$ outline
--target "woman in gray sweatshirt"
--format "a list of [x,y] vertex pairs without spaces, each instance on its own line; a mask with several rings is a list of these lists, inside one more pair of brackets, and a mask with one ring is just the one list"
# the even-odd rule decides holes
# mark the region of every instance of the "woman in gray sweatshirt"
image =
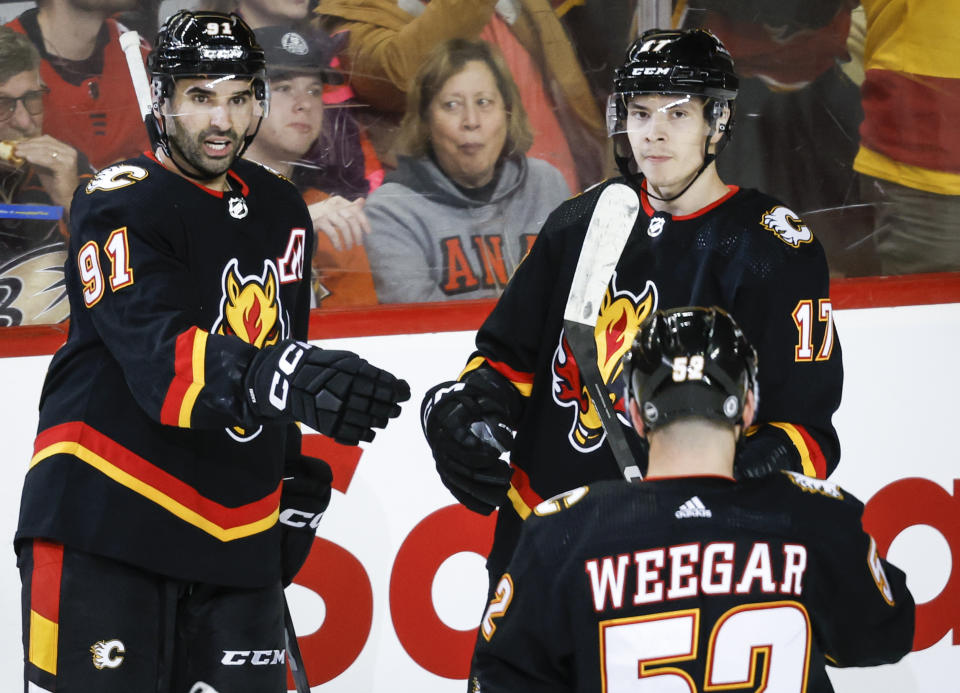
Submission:
[[501,57],[484,41],[454,39],[439,46],[421,67],[408,94],[408,105],[398,140],[398,149],[407,153],[398,157],[398,166],[369,197],[365,208],[372,230],[364,240],[380,303],[437,301],[497,297],[533,241],[550,212],[571,193],[561,173],[546,162],[524,156],[533,138],[515,83]]

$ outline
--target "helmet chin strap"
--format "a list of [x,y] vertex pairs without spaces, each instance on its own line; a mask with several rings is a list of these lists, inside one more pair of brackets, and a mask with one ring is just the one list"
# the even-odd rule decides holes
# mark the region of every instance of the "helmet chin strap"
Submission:
[[[683,188],[680,192],[670,197],[660,197],[652,193],[650,189],[651,185],[647,185],[646,194],[659,201],[670,202],[675,200],[682,196],[696,182],[700,176],[706,169],[716,159],[716,155],[709,152],[709,148],[710,140],[714,133],[712,124],[710,129],[705,142],[703,163],[691,179]],[[642,173],[638,176],[640,184],[645,177]]]
[[[158,140],[162,150],[168,159],[181,174],[187,177],[201,182],[208,181],[212,181],[219,177],[221,174],[203,177],[197,171],[189,171],[180,164],[173,155],[169,138],[167,134],[165,116],[156,112],[154,115],[158,126],[159,134]],[[258,120],[257,125],[253,133],[244,137],[244,142],[233,161],[240,159],[252,142],[259,131],[263,121],[263,115]],[[230,163],[232,168],[233,162]]]

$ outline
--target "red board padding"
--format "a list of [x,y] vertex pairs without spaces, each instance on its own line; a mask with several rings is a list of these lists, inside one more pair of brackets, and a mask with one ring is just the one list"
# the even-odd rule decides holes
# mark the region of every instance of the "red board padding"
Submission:
[[[365,336],[477,330],[496,302],[489,299],[416,304],[395,304],[346,309],[315,310],[310,314],[309,339],[326,339]],[[831,294],[834,309],[846,309],[960,303],[960,272],[954,273],[937,273],[883,277],[842,278],[832,281]],[[51,354],[66,340],[67,322],[56,325],[0,328],[0,357],[9,357]]]

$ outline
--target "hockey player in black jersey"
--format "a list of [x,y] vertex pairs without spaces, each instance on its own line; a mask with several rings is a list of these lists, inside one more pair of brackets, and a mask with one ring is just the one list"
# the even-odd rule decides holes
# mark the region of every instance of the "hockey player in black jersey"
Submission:
[[625,365],[627,409],[636,431],[650,442],[648,475],[642,482],[604,481],[568,491],[537,506],[523,528],[519,543],[482,620],[468,690],[475,693],[595,693],[617,691],[767,690],[832,693],[825,666],[866,666],[899,661],[912,647],[915,607],[902,571],[882,558],[861,523],[863,504],[837,485],[788,470],[761,478],[735,481],[735,445],[756,411],[756,354],[730,316],[717,308],[683,308],[654,312],[641,327]]
[[[608,111],[609,128],[623,177],[604,182],[564,203],[553,212],[476,337],[476,349],[456,383],[442,383],[427,393],[422,409],[424,427],[441,479],[459,501],[481,514],[500,508],[488,569],[492,580],[498,579],[514,547],[522,522],[542,499],[589,482],[621,476],[600,417],[563,329],[565,310],[587,230],[603,193],[616,185],[635,198],[635,222],[596,311],[595,336],[598,367],[620,427],[629,432],[620,364],[642,319],[657,309],[688,305],[718,305],[732,313],[767,364],[760,379],[765,396],[739,455],[738,475],[755,477],[783,468],[823,479],[838,465],[840,448],[831,419],[840,403],[843,377],[840,345],[833,326],[828,270],[823,249],[808,227],[786,205],[759,192],[723,183],[713,160],[731,133],[738,82],[732,59],[719,40],[706,31],[651,31],[634,42],[616,73]],[[645,451],[632,434],[628,444],[642,469]],[[509,449],[509,466],[500,457]]]
[[372,440],[410,395],[407,384],[350,352],[321,349],[307,344],[311,258],[314,242],[310,216],[294,185],[240,156],[268,106],[262,52],[249,28],[236,15],[180,12],[165,22],[149,59],[159,150],[103,169],[74,195],[66,278],[72,316],[68,340],[52,359],[42,393],[38,436],[24,486],[16,542],[23,585],[25,676],[29,690],[183,693],[193,690],[279,692],[286,691],[283,589],[306,557],[318,519],[330,497],[331,469],[322,461],[301,456],[298,421],[347,445]]

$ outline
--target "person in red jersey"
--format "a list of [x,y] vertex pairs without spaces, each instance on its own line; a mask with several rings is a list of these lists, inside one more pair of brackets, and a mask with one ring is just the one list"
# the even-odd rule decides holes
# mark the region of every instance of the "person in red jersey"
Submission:
[[[150,148],[124,55],[117,37],[127,30],[110,16],[115,13],[136,7],[136,0],[38,0],[35,8],[27,10],[8,25],[27,35],[36,47],[41,57],[40,74],[49,91],[44,100],[46,115],[43,131],[82,152],[97,169],[138,154]],[[148,48],[144,43],[142,49],[145,56]]]

